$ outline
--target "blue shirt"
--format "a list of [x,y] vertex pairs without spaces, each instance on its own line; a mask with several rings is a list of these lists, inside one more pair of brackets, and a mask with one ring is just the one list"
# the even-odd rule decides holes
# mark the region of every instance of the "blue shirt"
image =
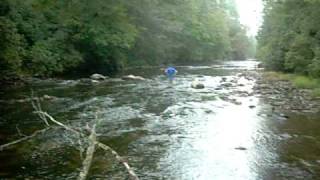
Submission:
[[165,69],[165,72],[167,76],[172,77],[177,73],[177,70],[176,69],[172,67],[167,67],[169,68]]

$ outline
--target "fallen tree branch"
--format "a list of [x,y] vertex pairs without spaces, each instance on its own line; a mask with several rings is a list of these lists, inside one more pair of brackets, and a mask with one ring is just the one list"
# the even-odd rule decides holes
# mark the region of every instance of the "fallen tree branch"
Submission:
[[[42,115],[40,116],[48,117],[49,119],[49,120],[62,127],[65,128],[65,129],[77,134],[82,133],[74,129],[69,127],[58,121],[57,121],[50,115],[46,112],[40,111],[36,111],[33,113],[39,114],[39,116]],[[44,119],[46,119],[45,117]]]
[[26,136],[22,138],[11,142],[6,144],[0,145],[0,151],[4,150],[5,148],[9,148],[8,147],[19,143],[30,139],[36,136],[45,132],[51,128],[50,127],[40,130],[35,131],[34,133],[28,136]]
[[[101,148],[106,151],[110,151],[115,157],[118,161],[122,163],[128,172],[132,180],[139,180],[138,176],[137,176],[133,170],[126,161],[124,161],[122,157],[114,150],[110,147],[100,142],[95,139],[94,142],[93,140],[89,138],[89,140],[96,144]],[[85,136],[83,133],[75,129],[71,128],[64,124],[56,120],[50,115],[46,112],[40,111],[38,110],[34,112],[38,114],[39,114],[40,118],[42,119],[47,117],[49,120],[58,125],[72,132],[78,134],[76,135],[81,135]],[[88,149],[87,151],[87,156],[88,154]]]
[[97,145],[101,148],[107,151],[109,151],[114,155],[116,159],[124,165],[128,172],[132,180],[139,180],[138,176],[136,175],[134,171],[124,159],[114,150],[110,147],[102,143],[98,142],[97,141]]
[[83,167],[79,175],[78,180],[85,180],[88,175],[92,162],[95,150],[96,142],[97,142],[96,139],[95,125],[92,129],[91,133],[89,137],[89,147],[87,149],[86,153],[86,157],[82,163]]
[[[32,93],[31,99],[32,99],[31,103],[33,108],[38,111],[42,111],[41,105],[39,99],[40,98],[34,98],[33,95],[34,94],[32,90],[31,94]],[[44,121],[47,126],[50,126],[45,116],[41,114],[39,114],[39,117]],[[36,105],[35,103],[36,101]],[[33,100],[34,99],[36,100]]]

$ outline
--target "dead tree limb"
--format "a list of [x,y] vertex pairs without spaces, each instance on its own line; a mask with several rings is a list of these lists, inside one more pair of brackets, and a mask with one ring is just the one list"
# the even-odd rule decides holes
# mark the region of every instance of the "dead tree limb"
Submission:
[[[138,176],[137,176],[133,170],[126,161],[124,161],[122,157],[114,150],[110,147],[96,140],[92,142],[94,142],[96,144],[102,149],[106,151],[110,151],[115,157],[118,161],[122,163],[128,172],[132,180],[139,180]],[[39,111],[35,111],[35,113],[39,114],[39,116],[42,120],[43,117],[47,118],[54,123],[64,128],[65,129],[77,134],[77,135],[81,135],[86,136],[81,132],[66,125],[56,120],[50,115],[46,112],[41,111],[37,110]],[[89,140],[92,141],[90,138]],[[40,115],[41,114],[41,117]],[[87,151],[88,153],[88,150]]]
[[6,144],[0,145],[0,151],[4,150],[4,149],[9,147],[11,146],[19,143],[30,139],[36,136],[45,132],[51,128],[50,127],[40,130],[35,131],[34,133],[28,136],[26,136],[22,138],[11,142]]
[[110,147],[102,143],[98,142],[97,141],[97,145],[102,149],[106,151],[110,151],[115,157],[116,159],[124,165],[128,172],[132,180],[139,180],[138,176],[136,175],[134,171],[124,159],[114,150]]
[[95,150],[96,142],[97,142],[96,139],[95,125],[92,129],[91,133],[89,137],[89,147],[87,149],[86,153],[86,157],[83,162],[82,165],[83,166],[78,178],[78,180],[85,180],[87,178],[92,162]]

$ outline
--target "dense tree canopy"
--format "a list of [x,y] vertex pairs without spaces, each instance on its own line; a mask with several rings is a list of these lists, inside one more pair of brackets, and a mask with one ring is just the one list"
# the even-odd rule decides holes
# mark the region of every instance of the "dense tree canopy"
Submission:
[[308,75],[315,77],[320,77],[320,19],[319,21],[320,13],[320,0],[265,0],[265,7],[264,14],[265,12],[264,22],[258,37],[258,57],[263,60],[267,68],[277,70]]
[[[196,62],[224,59],[244,59],[252,55],[252,41],[246,36],[246,28],[240,25],[235,5],[233,0],[130,0],[75,0],[71,1],[63,0],[56,1],[38,0],[0,0],[0,69],[3,76],[29,75],[50,76],[73,71],[90,73],[94,72],[107,73],[113,73],[125,66],[136,65]],[[297,46],[304,42],[297,42]]]

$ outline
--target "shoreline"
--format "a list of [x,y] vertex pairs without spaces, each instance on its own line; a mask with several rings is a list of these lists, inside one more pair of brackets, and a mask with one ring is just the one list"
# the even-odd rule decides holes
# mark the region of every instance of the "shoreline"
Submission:
[[284,113],[307,114],[316,114],[320,113],[320,97],[316,97],[312,94],[312,90],[295,87],[295,85],[288,79],[279,78],[271,77],[273,78],[268,77],[268,71],[257,72],[255,76],[256,82],[254,89],[254,93],[260,97],[265,103],[270,105],[273,111],[286,112]]

